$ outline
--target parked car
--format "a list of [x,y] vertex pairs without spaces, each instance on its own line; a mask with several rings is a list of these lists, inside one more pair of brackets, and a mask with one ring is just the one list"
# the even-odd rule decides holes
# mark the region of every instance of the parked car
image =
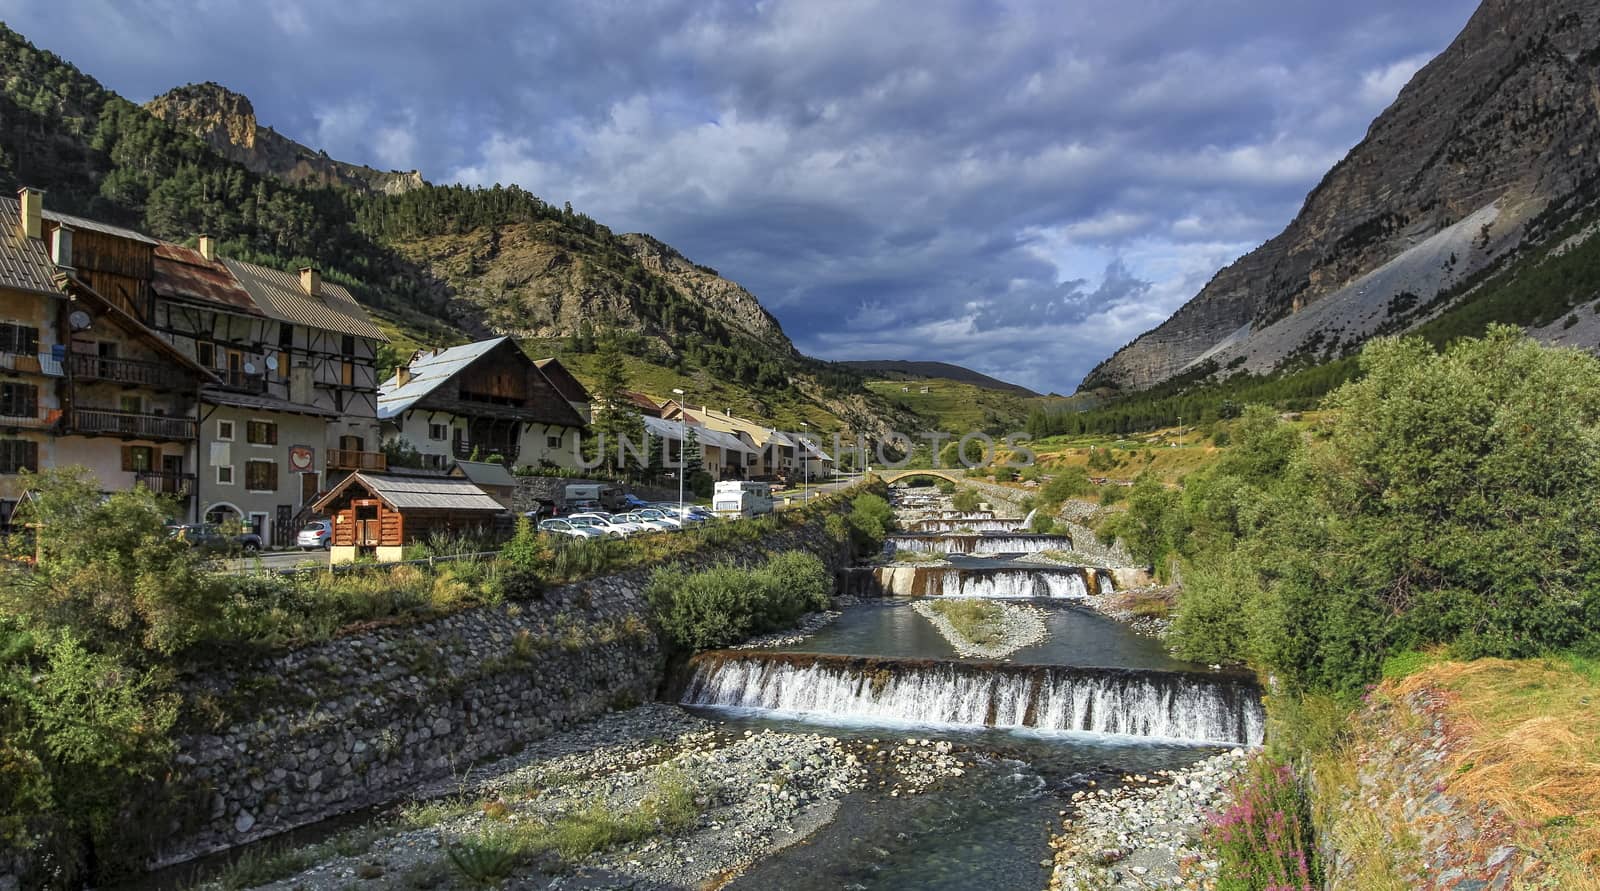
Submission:
[[588,513],[569,515],[568,521],[592,521],[609,532],[619,532],[623,537],[646,531],[643,526],[631,522],[621,517],[602,512],[590,512]]
[[688,523],[702,522],[715,516],[694,504],[684,504],[681,509],[677,503],[666,503],[658,502],[651,505],[651,508],[662,511],[670,517],[679,517]]
[[575,514],[587,513],[601,510],[600,502],[592,500],[577,500],[566,502],[565,515],[569,516]]
[[637,525],[649,531],[671,531],[678,528],[664,518],[657,518],[647,517],[637,512],[631,512],[617,516],[626,521]]
[[634,509],[650,507],[650,503],[631,493],[626,493],[623,497],[624,502],[629,509]]
[[330,520],[310,520],[296,535],[296,545],[305,551],[320,548],[331,548],[333,537],[332,524]]
[[210,523],[186,524],[172,527],[172,536],[206,553],[222,553],[233,554],[238,553],[253,554],[259,552],[263,545],[261,536],[253,532],[242,532],[231,536],[224,533],[218,524]]
[[656,508],[648,508],[633,512],[639,516],[655,520],[659,520],[668,523],[673,529],[680,528],[684,525],[684,521],[680,518],[673,515],[675,511],[670,513]]
[[566,522],[577,528],[586,528],[597,532],[603,536],[614,538],[624,538],[627,534],[620,530],[593,518],[577,517],[569,516],[564,518]]
[[538,527],[541,531],[553,534],[564,535],[578,539],[590,539],[603,537],[605,533],[598,529],[587,527],[576,526],[564,519],[557,519],[553,518],[539,522]]

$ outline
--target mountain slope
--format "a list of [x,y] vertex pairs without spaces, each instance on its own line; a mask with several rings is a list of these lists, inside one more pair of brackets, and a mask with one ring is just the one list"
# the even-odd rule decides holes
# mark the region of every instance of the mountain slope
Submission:
[[836,364],[855,370],[866,376],[886,380],[944,380],[970,384],[983,389],[1013,393],[1025,397],[1037,397],[1041,395],[1025,387],[1000,380],[961,366],[943,362],[900,360],[847,360]]
[[1082,390],[1139,391],[1181,375],[1221,370],[1270,371],[1301,361],[1315,362],[1345,352],[1370,336],[1411,326],[1414,312],[1444,293],[1466,296],[1468,285],[1536,235],[1557,230],[1600,171],[1600,9],[1587,0],[1486,0],[1451,46],[1416,75],[1353,150],[1312,191],[1299,215],[1281,234],[1223,270],[1169,320],[1125,347],[1086,376]]
[[26,184],[48,189],[50,207],[134,227],[177,242],[205,233],[219,238],[225,254],[281,267],[318,264],[328,278],[348,285],[404,348],[411,344],[442,344],[495,332],[561,338],[581,352],[600,334],[612,333],[644,365],[738,389],[749,397],[743,404],[781,406],[786,414],[805,415],[795,399],[869,437],[904,425],[908,416],[864,389],[859,375],[800,355],[775,321],[749,292],[646,235],[620,235],[569,207],[557,208],[516,187],[485,189],[429,185],[416,176],[388,174],[326,158],[257,124],[247,100],[210,85],[180,89],[151,104],[159,115],[126,101],[60,59],[0,24],[0,190]]
[[426,185],[418,171],[386,171],[338,161],[259,124],[249,98],[208,81],[176,88],[146,103],[145,109],[164,121],[203,140],[224,157],[241,164],[254,173],[274,176],[296,186],[338,186],[385,193],[401,192]]

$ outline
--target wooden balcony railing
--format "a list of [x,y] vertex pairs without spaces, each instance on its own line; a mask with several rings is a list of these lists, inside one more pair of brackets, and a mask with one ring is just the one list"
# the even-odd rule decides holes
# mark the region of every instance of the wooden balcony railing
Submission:
[[55,425],[60,418],[62,412],[58,409],[42,409],[31,414],[23,415],[14,415],[0,412],[0,429],[47,429]]
[[453,453],[456,460],[479,461],[487,461],[494,457],[499,457],[507,465],[514,463],[519,452],[518,444],[475,442],[457,439],[453,444]]
[[157,471],[136,472],[135,478],[137,483],[141,483],[150,491],[158,494],[176,496],[186,498],[194,492],[196,474],[186,474]]
[[387,456],[383,453],[341,449],[327,449],[327,469],[349,471],[374,471],[381,472],[387,470]]
[[155,415],[139,414],[103,409],[76,409],[71,412],[69,429],[71,433],[116,435],[132,438],[166,440],[194,440],[197,435],[197,423],[192,419]]
[[128,359],[103,357],[81,353],[71,353],[68,358],[69,372],[75,380],[102,381],[155,389],[176,390],[192,389],[196,383],[195,379],[177,369],[174,365]]

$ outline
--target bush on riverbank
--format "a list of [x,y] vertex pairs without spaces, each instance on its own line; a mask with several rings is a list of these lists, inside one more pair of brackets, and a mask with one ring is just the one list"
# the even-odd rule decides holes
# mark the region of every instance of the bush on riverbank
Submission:
[[1420,340],[1373,341],[1362,353],[1363,378],[1339,388],[1323,404],[1333,416],[1313,437],[1304,438],[1268,410],[1250,410],[1232,429],[1234,444],[1214,466],[1190,476],[1181,494],[1144,478],[1130,493],[1128,509],[1105,529],[1162,572],[1174,561],[1184,565],[1185,587],[1175,626],[1177,650],[1189,658],[1251,662],[1271,669],[1294,688],[1353,691],[1377,677],[1387,655],[1441,643],[1457,657],[1527,657],[1558,649],[1600,650],[1600,505],[1593,495],[1600,481],[1600,360],[1577,351],[1543,348],[1513,329],[1501,327],[1438,354]]
[[851,509],[847,517],[854,551],[858,555],[868,555],[880,552],[888,535],[895,527],[894,510],[883,497],[869,492],[855,496],[851,503]]
[[732,645],[753,635],[789,627],[806,612],[827,608],[834,582],[822,560],[806,552],[792,551],[771,556],[761,567],[749,568],[726,564],[691,573],[674,567],[659,569],[653,575],[645,592],[657,624],[672,643],[686,652]]
[[993,646],[1003,640],[1004,607],[999,604],[969,599],[948,600],[944,599],[934,599],[929,602],[930,608],[947,620],[958,633],[969,641],[983,647]]

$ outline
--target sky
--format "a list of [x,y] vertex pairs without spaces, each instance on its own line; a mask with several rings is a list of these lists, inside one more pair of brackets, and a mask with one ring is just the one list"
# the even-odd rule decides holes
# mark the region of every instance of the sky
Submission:
[[130,99],[141,102],[180,84],[212,80],[251,97],[259,122],[346,161],[421,172],[429,181],[520,185],[556,205],[566,202],[617,231],[647,231],[753,291],[805,353],[828,359],[916,359],[954,362],[1043,391],[1071,392],[1092,366],[1169,316],[1224,266],[1282,230],[1320,179],[1425,63],[1449,44],[1476,8],[1476,0],[995,0],[881,3],[870,0],[544,0],[270,0],[0,0],[0,19]]

